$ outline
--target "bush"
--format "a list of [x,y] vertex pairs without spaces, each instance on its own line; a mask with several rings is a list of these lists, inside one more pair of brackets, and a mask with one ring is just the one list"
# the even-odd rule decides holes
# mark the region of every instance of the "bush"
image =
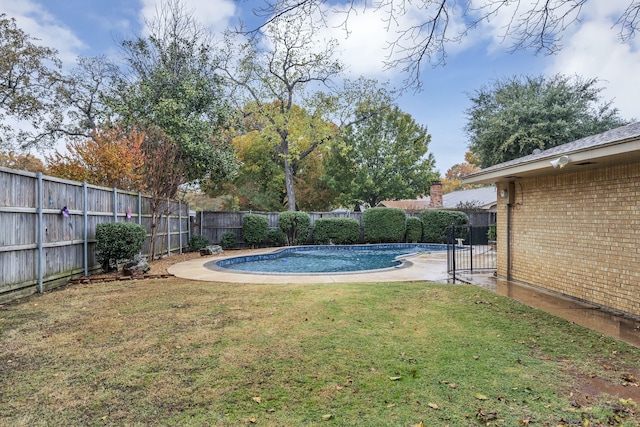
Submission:
[[368,209],[363,212],[363,219],[365,242],[370,243],[399,243],[404,241],[406,230],[406,214],[402,209],[394,208],[377,207]]
[[136,254],[140,252],[147,235],[145,228],[137,224],[125,222],[113,222],[109,223],[99,223],[96,227],[96,258],[101,264],[104,271],[108,271],[113,268],[117,269],[117,264],[122,261],[130,259]]
[[269,229],[267,232],[266,240],[269,246],[281,246],[285,243],[286,237],[283,232],[279,229]]
[[194,252],[196,252],[204,248],[209,245],[209,239],[204,236],[200,235],[192,235],[189,241],[189,251]]
[[304,212],[283,212],[279,214],[279,229],[285,234],[287,241],[287,245],[301,245],[306,243],[309,234],[310,222],[310,215]]
[[426,210],[420,213],[420,218],[423,223],[423,235],[422,242],[447,244],[446,233],[446,228],[452,225],[459,226],[468,224],[468,217],[465,213],[457,211],[439,210]]
[[406,241],[409,243],[416,243],[421,241],[423,232],[423,225],[422,220],[418,217],[407,217],[406,222]]
[[236,234],[232,232],[222,233],[220,244],[223,250],[231,249],[235,247],[236,245]]
[[360,225],[358,220],[351,218],[322,218],[315,221],[313,232],[313,240],[315,244],[357,244],[360,238]]
[[243,229],[242,227],[243,238],[246,244],[252,248],[256,248],[266,239],[268,228],[268,219],[265,215],[255,214],[246,214],[243,218]]

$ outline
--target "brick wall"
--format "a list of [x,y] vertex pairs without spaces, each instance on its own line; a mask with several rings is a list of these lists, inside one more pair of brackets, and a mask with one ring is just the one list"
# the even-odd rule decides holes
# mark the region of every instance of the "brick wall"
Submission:
[[[560,293],[635,315],[640,315],[640,164],[627,164],[577,172],[552,172],[549,176],[519,179],[515,185],[515,203],[511,212],[511,279],[543,287]],[[499,197],[498,216],[498,275],[506,278],[507,270],[506,236],[507,222],[507,201]],[[505,186],[500,183],[498,191]]]

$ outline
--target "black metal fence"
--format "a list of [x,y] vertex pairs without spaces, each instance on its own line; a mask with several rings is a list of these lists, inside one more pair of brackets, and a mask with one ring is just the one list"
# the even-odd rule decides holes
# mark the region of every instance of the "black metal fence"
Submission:
[[451,226],[447,228],[447,263],[448,273],[452,275],[453,282],[455,282],[457,273],[464,272],[469,273],[496,270],[496,262],[495,225],[488,225],[486,226]]

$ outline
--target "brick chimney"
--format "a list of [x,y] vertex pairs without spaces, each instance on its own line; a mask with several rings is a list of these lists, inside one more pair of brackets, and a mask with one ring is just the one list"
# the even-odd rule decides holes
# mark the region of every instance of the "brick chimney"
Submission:
[[443,208],[443,189],[441,181],[432,181],[430,188],[430,208]]

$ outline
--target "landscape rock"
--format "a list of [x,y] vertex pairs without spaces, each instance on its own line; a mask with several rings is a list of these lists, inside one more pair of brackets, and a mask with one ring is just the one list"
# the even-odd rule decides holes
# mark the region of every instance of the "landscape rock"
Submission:
[[147,262],[146,258],[138,255],[135,256],[135,257],[126,263],[123,267],[123,274],[126,276],[136,276],[143,275],[148,272],[151,268]]
[[210,245],[200,250],[200,255],[203,256],[218,254],[222,253],[224,252],[221,246],[219,245]]

